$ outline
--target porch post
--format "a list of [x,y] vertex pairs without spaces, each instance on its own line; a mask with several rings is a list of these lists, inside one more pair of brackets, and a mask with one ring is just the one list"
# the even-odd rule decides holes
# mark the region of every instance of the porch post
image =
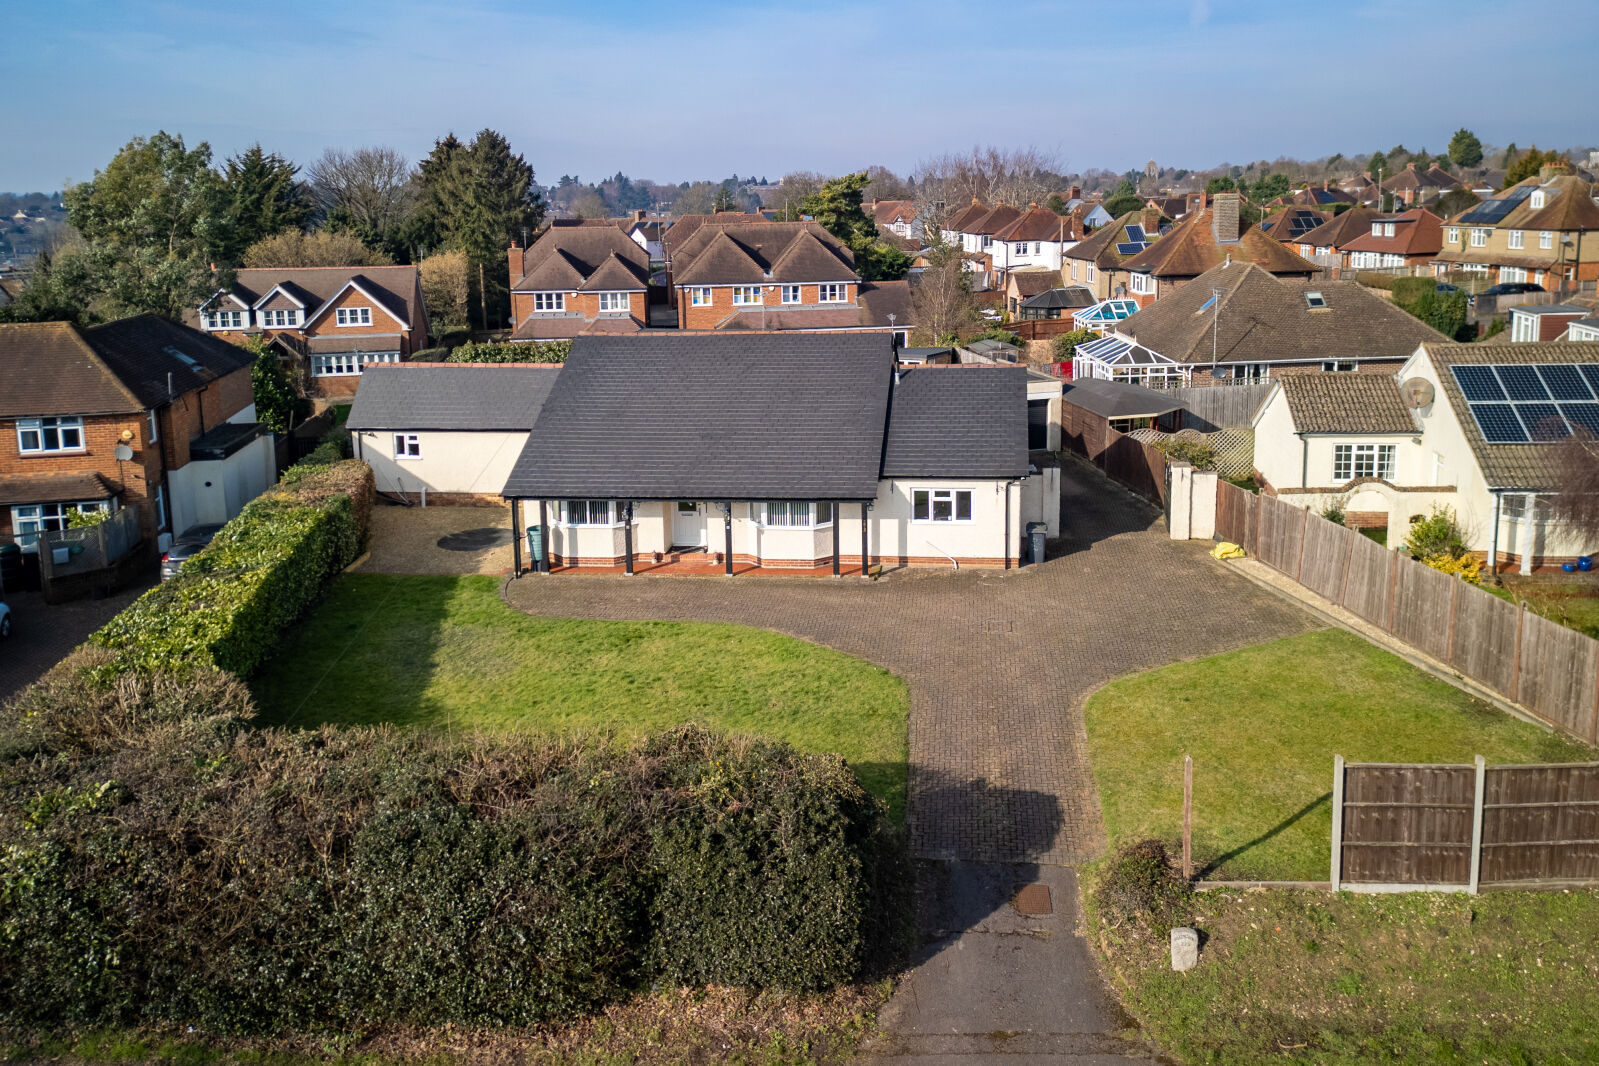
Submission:
[[869,578],[869,502],[863,500],[860,505],[861,513],[861,578]]
[[624,529],[624,571],[627,576],[634,576],[632,520],[633,522],[633,504],[631,500],[622,502],[622,513]]
[[510,501],[510,510],[513,556],[513,566],[512,575],[513,579],[520,578],[522,570],[521,557],[520,500],[513,497]]
[[733,556],[732,509],[733,501],[729,500],[723,503],[724,525],[724,576],[733,576]]
[[841,501],[833,501],[832,555],[832,577],[840,577],[840,561],[841,539],[840,529],[842,522]]
[[540,542],[542,551],[541,558],[536,561],[536,565],[538,572],[546,574],[550,573],[550,562],[552,550],[548,517],[548,504],[546,500],[539,499],[539,516]]

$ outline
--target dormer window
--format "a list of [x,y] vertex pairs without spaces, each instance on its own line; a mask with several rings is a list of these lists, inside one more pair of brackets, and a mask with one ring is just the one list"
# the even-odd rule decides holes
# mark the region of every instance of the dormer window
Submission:
[[1130,291],[1136,294],[1154,294],[1156,287],[1156,282],[1152,275],[1140,273],[1133,273],[1130,277]]
[[1530,194],[1529,205],[1532,209],[1540,209],[1544,207],[1546,198],[1543,190],[1535,190]]
[[214,311],[202,316],[204,326],[208,329],[239,329],[244,327],[243,312],[233,310]]
[[1373,222],[1371,228],[1371,236],[1376,237],[1382,237],[1382,223],[1378,222]]
[[371,307],[346,307],[336,309],[336,325],[341,326],[368,326],[372,324]]
[[299,317],[303,312],[291,309],[274,309],[260,312],[260,325],[264,328],[289,328],[299,325]]

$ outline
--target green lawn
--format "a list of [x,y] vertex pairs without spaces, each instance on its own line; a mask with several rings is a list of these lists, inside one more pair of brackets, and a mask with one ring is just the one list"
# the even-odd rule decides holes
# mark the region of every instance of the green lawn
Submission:
[[804,750],[843,754],[868,789],[888,802],[896,818],[904,817],[908,698],[905,683],[883,669],[841,653],[763,630],[724,624],[555,620],[528,617],[503,604],[495,577],[411,577],[351,574],[338,579],[324,602],[252,684],[266,724],[296,726],[385,722],[454,729],[555,731],[611,729],[625,736],[692,722],[727,732],[783,739]]
[[1514,602],[1524,600],[1533,612],[1562,625],[1599,639],[1599,592],[1588,582],[1555,583],[1506,577],[1505,588],[1489,588],[1492,592]]
[[1496,710],[1343,630],[1315,632],[1123,679],[1094,694],[1086,708],[1091,761],[1112,846],[1147,837],[1176,841],[1180,838],[1183,754],[1194,757],[1194,851],[1206,877],[1213,879],[1324,880],[1328,877],[1332,767],[1335,753],[1357,761],[1469,762],[1478,753],[1492,763],[1572,761],[1594,759],[1593,750]]

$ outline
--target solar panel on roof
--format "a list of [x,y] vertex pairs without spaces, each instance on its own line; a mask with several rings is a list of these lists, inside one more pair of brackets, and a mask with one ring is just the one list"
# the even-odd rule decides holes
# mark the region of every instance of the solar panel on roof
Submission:
[[1599,438],[1599,402],[1584,402],[1582,403],[1564,403],[1559,405],[1559,409],[1575,429],[1584,431]]
[[1517,417],[1514,405],[1507,403],[1477,403],[1468,405],[1486,443],[1526,443],[1529,439],[1528,434]]
[[1535,368],[1529,365],[1500,365],[1495,368],[1509,398],[1514,401],[1535,401],[1550,399],[1549,394]]
[[1570,429],[1563,418],[1552,403],[1527,403],[1517,405],[1517,412],[1533,441],[1555,441],[1564,439],[1570,435]]
[[1578,368],[1582,373],[1590,387],[1594,390],[1595,394],[1599,396],[1599,364],[1578,364]]
[[1505,393],[1491,367],[1475,365],[1457,365],[1451,368],[1465,398],[1469,402],[1501,400],[1506,398]]
[[1554,400],[1576,401],[1593,399],[1594,394],[1583,379],[1577,366],[1569,364],[1541,364],[1537,367]]
[[1128,224],[1125,229],[1126,235],[1130,242],[1143,242],[1147,240],[1143,227],[1137,224]]
[[1134,241],[1130,242],[1118,243],[1116,246],[1117,253],[1123,255],[1134,255],[1139,253],[1146,247],[1145,243],[1141,241]]

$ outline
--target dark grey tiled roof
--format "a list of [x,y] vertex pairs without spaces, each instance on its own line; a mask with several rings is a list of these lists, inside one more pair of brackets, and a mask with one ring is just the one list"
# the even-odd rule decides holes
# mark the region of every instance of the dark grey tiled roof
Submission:
[[892,345],[889,333],[672,333],[661,330],[628,337],[578,337],[503,491],[506,496],[537,498],[583,497],[621,499],[871,499],[876,495],[892,371]]
[[248,351],[225,340],[149,313],[100,325],[83,331],[84,339],[93,346],[109,368],[145,406],[154,407],[169,401],[169,378],[172,395],[181,395],[250,365],[254,359]]
[[1187,408],[1185,404],[1168,394],[1126,382],[1088,378],[1066,384],[1063,396],[1064,402],[1105,418],[1152,417]]
[[1026,368],[1017,366],[952,366],[904,370],[892,392],[886,443],[883,450],[882,473],[884,477],[1015,478],[1028,472]]
[[499,431],[530,430],[561,369],[545,365],[400,363],[370,365],[364,370],[346,425],[351,429]]

